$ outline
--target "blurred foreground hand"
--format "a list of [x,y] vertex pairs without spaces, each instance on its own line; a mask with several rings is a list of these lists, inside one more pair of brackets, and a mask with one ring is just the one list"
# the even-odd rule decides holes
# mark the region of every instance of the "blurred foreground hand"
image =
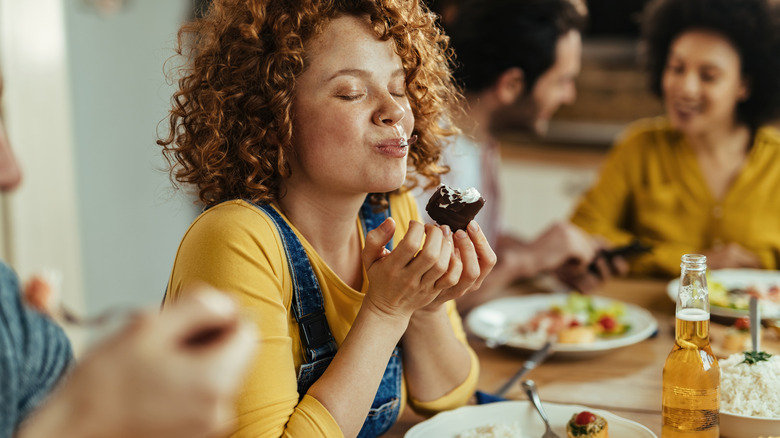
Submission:
[[153,311],[140,314],[119,333],[106,340],[89,352],[38,411],[28,418],[17,434],[17,438],[40,437],[100,437],[193,438],[222,436],[230,431],[234,414],[234,397],[257,345],[257,339],[254,326],[240,319],[236,305],[231,299],[211,288],[200,286],[196,292],[160,313]]

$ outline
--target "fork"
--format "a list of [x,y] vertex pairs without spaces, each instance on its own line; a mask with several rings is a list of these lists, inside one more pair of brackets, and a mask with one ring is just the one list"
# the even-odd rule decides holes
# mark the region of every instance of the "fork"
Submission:
[[521,384],[527,395],[540,415],[545,425],[546,429],[541,438],[561,438],[557,434],[553,432],[550,426],[548,418],[542,406],[534,380],[524,380]]

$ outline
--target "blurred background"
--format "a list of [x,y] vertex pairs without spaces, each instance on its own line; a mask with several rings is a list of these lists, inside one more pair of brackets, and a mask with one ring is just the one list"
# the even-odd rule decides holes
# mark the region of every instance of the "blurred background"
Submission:
[[642,68],[639,42],[639,20],[641,12],[648,0],[588,0],[589,22],[583,34],[583,51],[581,72],[577,80],[577,98],[574,104],[561,107],[555,114],[546,136],[538,137],[523,133],[514,122],[517,112],[506,110],[498,124],[503,156],[502,187],[516,187],[518,190],[503,190],[505,223],[510,230],[521,236],[529,238],[537,235],[553,221],[567,219],[578,198],[591,184],[607,151],[615,138],[629,122],[645,117],[663,114],[661,102],[648,91],[647,80]]
[[[190,0],[129,0],[125,1],[75,0],[0,0],[0,67],[4,75],[3,111],[9,138],[23,169],[23,183],[18,191],[2,199],[2,254],[23,279],[44,268],[61,270],[66,303],[81,314],[95,314],[109,307],[159,306],[179,241],[198,211],[189,197],[173,191],[156,141],[158,125],[166,116],[174,87],[165,81],[164,63],[172,55],[178,26],[192,15],[193,5]],[[79,349],[82,333],[70,333]]]
[[[175,87],[165,80],[165,63],[173,54],[177,28],[202,6],[198,0],[0,0],[0,68],[4,74],[5,90],[2,102],[7,129],[25,175],[21,189],[2,200],[0,251],[23,278],[45,267],[63,271],[66,302],[81,313],[95,314],[107,308],[160,305],[178,243],[199,209],[188,195],[172,189],[156,139]],[[588,0],[592,22],[584,35],[583,69],[578,82],[577,103],[558,112],[545,139],[519,134],[509,110],[500,124],[504,163],[500,174],[504,185],[518,190],[504,190],[505,222],[520,236],[533,237],[552,221],[566,218],[579,194],[590,184],[615,135],[631,120],[662,113],[660,103],[648,94],[639,64],[637,15],[647,0]]]

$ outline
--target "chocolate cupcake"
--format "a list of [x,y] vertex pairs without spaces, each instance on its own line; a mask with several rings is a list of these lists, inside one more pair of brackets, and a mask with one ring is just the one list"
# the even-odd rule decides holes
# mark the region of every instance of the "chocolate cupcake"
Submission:
[[481,209],[485,203],[485,200],[475,188],[469,188],[463,191],[460,191],[443,184],[434,192],[427,204],[426,209],[430,217],[440,225],[447,225],[454,231],[461,229],[465,230],[468,224],[476,215]]

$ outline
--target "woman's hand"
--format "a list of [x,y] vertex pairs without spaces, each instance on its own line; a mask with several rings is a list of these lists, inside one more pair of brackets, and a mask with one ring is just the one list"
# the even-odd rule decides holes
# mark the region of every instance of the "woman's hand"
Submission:
[[568,286],[583,293],[587,293],[596,289],[604,282],[615,276],[623,276],[627,275],[630,269],[630,265],[625,258],[618,256],[614,256],[608,259],[600,254],[599,250],[610,248],[609,242],[600,237],[592,238],[588,237],[597,250],[589,259],[569,259],[555,269],[554,272],[559,281]]
[[383,246],[392,238],[395,231],[395,223],[392,218],[388,218],[378,227],[367,234],[365,247],[363,251],[363,262],[368,274],[370,285],[363,305],[387,316],[409,319],[413,312],[432,303],[444,289],[455,286],[457,282],[452,273],[462,269],[453,260],[454,243],[452,234],[449,227],[439,227],[411,221],[407,233],[391,252]]
[[601,246],[590,236],[578,227],[568,222],[559,222],[550,226],[538,237],[528,245],[527,250],[532,254],[536,262],[534,267],[528,276],[532,276],[545,271],[557,269],[565,264],[586,266],[596,255]]
[[762,267],[760,260],[757,255],[738,244],[733,242],[725,245],[721,245],[703,253],[707,258],[707,265],[709,269],[738,268],[752,268],[761,269]]
[[454,235],[455,248],[448,270],[441,279],[442,284],[453,284],[441,292],[426,309],[434,309],[450,300],[458,298],[468,293],[479,289],[486,276],[490,273],[497,261],[496,255],[477,222],[472,220],[469,224],[466,231],[459,230]]

